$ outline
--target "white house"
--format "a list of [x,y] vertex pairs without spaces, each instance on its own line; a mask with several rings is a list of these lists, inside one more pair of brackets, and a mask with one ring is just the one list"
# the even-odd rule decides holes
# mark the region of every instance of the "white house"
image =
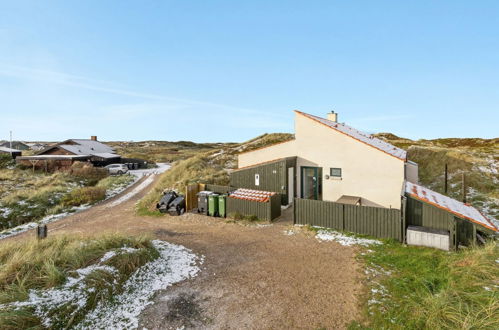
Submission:
[[240,170],[285,158],[296,157],[296,168],[289,169],[287,182],[290,187],[296,180],[295,189],[288,187],[294,197],[331,201],[337,201],[368,206],[374,206],[399,209],[401,205],[401,198],[404,194],[404,184],[405,180],[417,183],[418,179],[418,169],[417,164],[408,161],[406,151],[375,137],[338,122],[338,114],[333,112],[328,114],[326,119],[301,112],[295,110],[295,138],[290,141],[240,154],[238,158]]

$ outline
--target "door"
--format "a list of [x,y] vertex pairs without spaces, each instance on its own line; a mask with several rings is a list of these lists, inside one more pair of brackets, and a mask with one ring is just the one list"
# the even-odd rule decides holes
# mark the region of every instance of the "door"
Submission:
[[288,204],[289,204],[293,203],[294,197],[294,169],[293,167],[288,169]]
[[456,217],[454,217],[454,219],[457,225],[456,232],[457,245],[469,246],[473,241],[473,225],[469,222],[460,218]]
[[301,167],[301,198],[305,199],[322,200],[322,169],[317,167]]

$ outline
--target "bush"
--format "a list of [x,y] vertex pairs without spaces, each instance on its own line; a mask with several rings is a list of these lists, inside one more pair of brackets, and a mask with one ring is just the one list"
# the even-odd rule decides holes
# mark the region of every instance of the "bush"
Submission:
[[259,221],[259,218],[255,215],[244,215],[238,212],[234,212],[229,214],[229,218],[232,218],[237,221],[244,220],[252,222]]
[[84,188],[79,188],[72,191],[63,198],[62,204],[66,206],[79,206],[85,204],[91,204],[103,200],[106,196],[106,189],[99,187],[82,187]]
[[0,154],[0,169],[7,168],[11,166],[15,165],[15,162],[9,154]]
[[91,164],[82,162],[75,162],[71,167],[70,174],[74,177],[81,180],[85,180],[89,185],[94,185],[100,180],[108,176],[108,172],[105,168],[101,168],[95,167]]

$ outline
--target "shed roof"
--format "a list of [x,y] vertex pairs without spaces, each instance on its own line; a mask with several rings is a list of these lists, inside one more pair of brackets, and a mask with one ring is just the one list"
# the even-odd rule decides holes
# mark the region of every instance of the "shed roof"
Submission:
[[21,150],[13,149],[6,147],[0,147],[0,152],[11,153],[18,153],[22,152]]
[[229,197],[239,199],[260,202],[268,202],[270,197],[275,195],[277,193],[273,192],[272,192],[256,190],[240,188],[230,193]]
[[433,205],[437,207],[448,211],[458,216],[459,217],[467,219],[471,221],[494,231],[498,231],[494,224],[482,214],[482,213],[472,206],[461,202],[449,197],[433,191],[420,185],[415,184],[410,182],[406,182],[405,189],[406,193],[415,198]]
[[20,160],[69,160],[74,160],[72,159],[79,160],[83,160],[88,159],[92,156],[88,155],[35,155],[31,156],[20,156],[15,159]]
[[407,152],[404,150],[371,135],[358,130],[345,124],[339,123],[326,119],[299,111],[295,110],[295,112],[309,118],[337,131],[341,133],[349,136],[357,140],[377,149],[397,158],[405,161],[407,158]]
[[119,158],[120,156],[120,155],[112,153],[96,153],[92,155],[94,156],[107,159],[115,158]]
[[339,203],[355,205],[360,205],[361,203],[361,197],[355,196],[343,195],[335,202]]

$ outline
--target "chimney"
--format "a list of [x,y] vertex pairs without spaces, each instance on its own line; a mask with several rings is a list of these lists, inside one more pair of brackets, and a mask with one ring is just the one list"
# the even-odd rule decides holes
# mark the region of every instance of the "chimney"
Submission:
[[97,136],[91,136],[91,140],[93,141],[97,141]]
[[327,114],[327,119],[334,122],[338,122],[338,114],[333,111],[331,111],[331,112]]

